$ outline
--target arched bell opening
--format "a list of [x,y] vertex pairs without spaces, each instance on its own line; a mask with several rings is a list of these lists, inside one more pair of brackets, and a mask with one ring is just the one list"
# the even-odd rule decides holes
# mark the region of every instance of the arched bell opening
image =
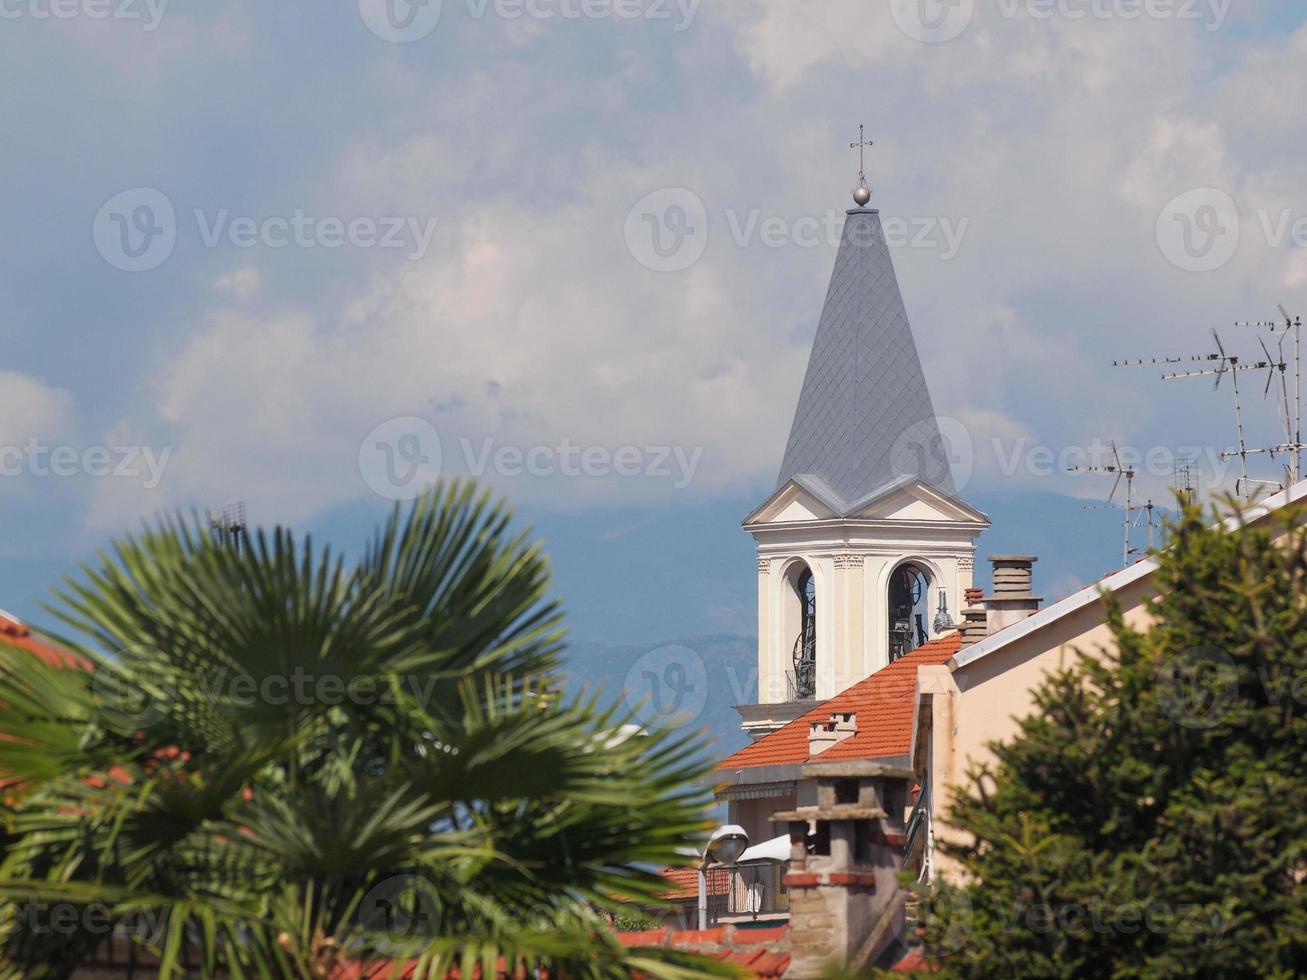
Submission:
[[913,562],[906,562],[892,571],[888,585],[889,637],[889,659],[891,663],[911,652],[929,640],[931,579],[930,572],[922,566]]
[[785,573],[783,607],[783,638],[791,645],[787,700],[792,701],[812,700],[816,696],[817,668],[816,654],[817,640],[817,599],[815,578],[811,569],[805,562],[795,562]]

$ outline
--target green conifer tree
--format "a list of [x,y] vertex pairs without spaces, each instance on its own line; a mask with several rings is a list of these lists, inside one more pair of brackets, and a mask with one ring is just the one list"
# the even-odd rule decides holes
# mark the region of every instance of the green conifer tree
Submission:
[[1070,668],[1049,678],[1015,740],[998,748],[995,763],[971,774],[973,792],[948,818],[970,838],[950,849],[965,869],[965,883],[940,887],[925,904],[924,931],[935,975],[966,977],[1289,977],[1307,974],[1307,566],[1307,513],[1297,510],[1254,523],[1236,511],[1230,530],[1214,528],[1198,509],[1190,508],[1176,521],[1156,575],[1159,598],[1148,605],[1155,624],[1144,634],[1127,627],[1110,599],[1113,649],[1084,652]]

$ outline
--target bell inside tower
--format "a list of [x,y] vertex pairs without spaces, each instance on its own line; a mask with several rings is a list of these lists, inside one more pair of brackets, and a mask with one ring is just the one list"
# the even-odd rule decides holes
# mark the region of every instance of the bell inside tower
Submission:
[[929,640],[927,626],[929,581],[925,572],[918,565],[907,563],[895,570],[890,580],[888,600],[889,618],[889,661],[893,662]]

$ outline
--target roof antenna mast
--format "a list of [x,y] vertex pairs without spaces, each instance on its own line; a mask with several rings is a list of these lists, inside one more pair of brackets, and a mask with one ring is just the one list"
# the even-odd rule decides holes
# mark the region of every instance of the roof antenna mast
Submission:
[[207,514],[210,532],[215,544],[229,548],[239,555],[245,552],[248,547],[248,527],[246,517],[246,509],[243,501],[216,510],[209,510]]
[[1163,374],[1162,379],[1166,381],[1215,376],[1214,390],[1218,389],[1223,378],[1228,375],[1232,378],[1238,449],[1220,454],[1223,461],[1238,456],[1241,463],[1241,478],[1235,490],[1247,500],[1251,500],[1251,485],[1247,470],[1247,456],[1263,453],[1273,455],[1288,448],[1281,446],[1264,449],[1249,449],[1246,444],[1243,421],[1241,395],[1238,382],[1239,374],[1250,371],[1268,370],[1268,377],[1265,394],[1269,392],[1276,370],[1284,372],[1286,365],[1273,359],[1263,343],[1266,359],[1255,363],[1243,363],[1238,355],[1228,354],[1217,332],[1213,328],[1212,335],[1217,351],[1206,355],[1121,361],[1114,361],[1112,366],[1119,367],[1149,365],[1173,365],[1185,363],[1213,363],[1214,367],[1197,370],[1182,371]]
[[[1132,551],[1130,540],[1130,532],[1134,525],[1133,484],[1137,471],[1131,467],[1126,467],[1122,462],[1115,442],[1111,442],[1113,464],[1101,466],[1068,467],[1068,472],[1115,474],[1116,480],[1105,504],[1099,506],[1093,509],[1115,509],[1118,505],[1114,501],[1123,477],[1126,483],[1125,517],[1123,523],[1123,567],[1129,567]],[[1150,522],[1150,549],[1152,546],[1152,505],[1151,500],[1147,508]]]
[[[1281,372],[1281,402],[1284,414],[1283,422],[1286,442],[1282,445],[1248,451],[1257,454],[1267,454],[1274,458],[1280,451],[1288,454],[1291,463],[1286,467],[1287,484],[1292,485],[1302,480],[1302,453],[1305,447],[1302,437],[1301,381],[1302,375],[1301,332],[1302,318],[1290,315],[1284,306],[1279,305],[1282,320],[1244,321],[1236,325],[1268,330],[1273,334],[1280,334],[1278,353],[1279,361],[1273,366]],[[1292,399],[1289,393],[1284,345],[1291,335],[1293,339],[1294,355],[1294,382]],[[1264,341],[1262,345],[1269,360]]]

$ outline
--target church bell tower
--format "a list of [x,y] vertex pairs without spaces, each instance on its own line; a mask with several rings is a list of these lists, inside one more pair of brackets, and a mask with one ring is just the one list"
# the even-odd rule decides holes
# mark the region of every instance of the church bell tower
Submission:
[[743,522],[758,544],[758,704],[740,707],[746,732],[760,738],[953,627],[972,581],[976,537],[989,526],[987,517],[958,497],[951,468],[952,450],[936,418],[877,208],[869,207],[870,192],[862,172],[849,209],[775,491]]

